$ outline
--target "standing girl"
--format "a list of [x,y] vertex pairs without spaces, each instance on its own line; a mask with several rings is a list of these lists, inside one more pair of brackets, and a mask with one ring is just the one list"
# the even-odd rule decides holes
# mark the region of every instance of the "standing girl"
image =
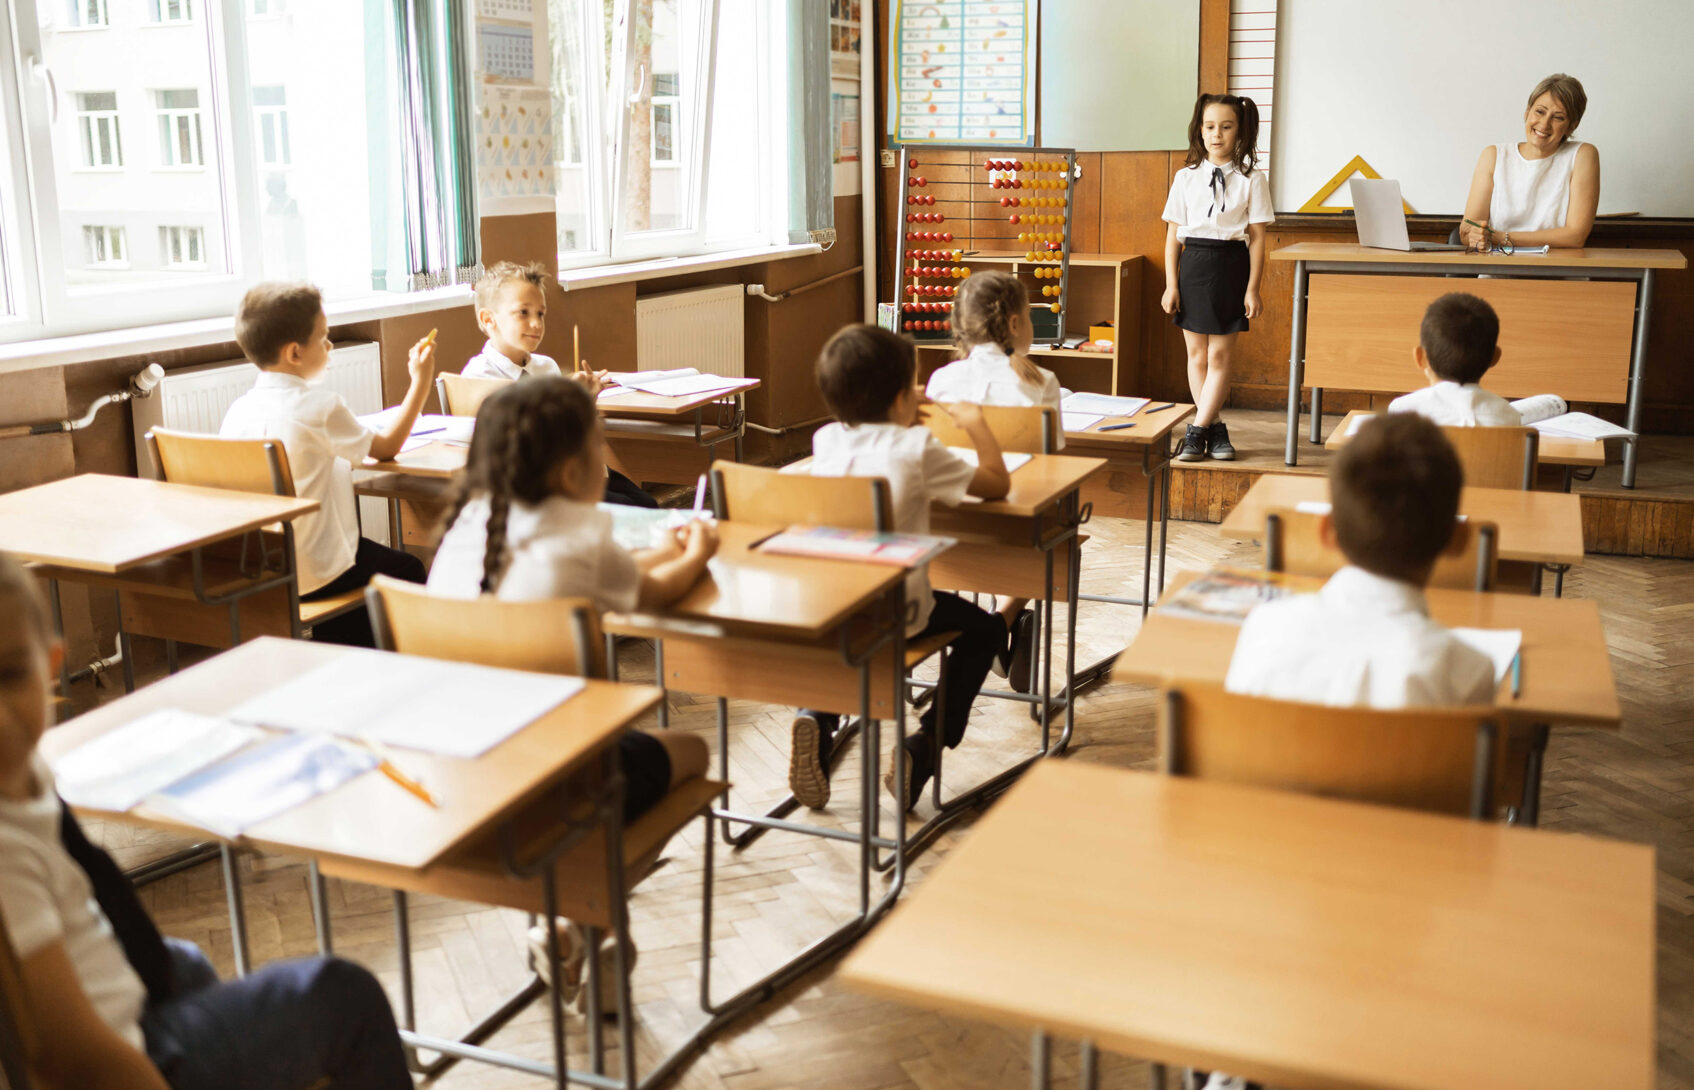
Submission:
[[1189,128],[1188,164],[1175,175],[1162,217],[1168,224],[1165,258],[1167,282],[1161,305],[1184,332],[1190,390],[1197,408],[1196,422],[1188,427],[1178,454],[1179,461],[1233,460],[1235,452],[1219,413],[1230,389],[1229,372],[1236,335],[1247,330],[1250,319],[1263,313],[1259,290],[1265,251],[1265,226],[1275,221],[1265,174],[1255,171],[1258,111],[1253,99],[1231,95],[1200,95]]

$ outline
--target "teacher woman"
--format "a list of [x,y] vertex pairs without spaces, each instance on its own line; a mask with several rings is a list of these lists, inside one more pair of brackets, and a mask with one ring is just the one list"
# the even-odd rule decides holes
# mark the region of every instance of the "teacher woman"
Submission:
[[1522,140],[1484,148],[1475,168],[1459,238],[1471,251],[1506,246],[1582,247],[1593,227],[1600,189],[1600,159],[1593,145],[1570,139],[1582,118],[1588,99],[1578,79],[1561,73],[1541,79],[1529,97]]

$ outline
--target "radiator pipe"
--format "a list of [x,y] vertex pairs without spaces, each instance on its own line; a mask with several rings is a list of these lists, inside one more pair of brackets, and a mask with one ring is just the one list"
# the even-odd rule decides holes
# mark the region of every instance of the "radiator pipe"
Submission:
[[151,395],[164,376],[164,369],[156,363],[151,363],[131,377],[126,390],[96,398],[81,418],[0,427],[0,439],[37,435],[68,433],[88,427],[104,407]]
[[745,427],[762,433],[774,436],[781,436],[800,429],[827,422],[836,418],[827,415],[821,417],[794,424],[781,428],[771,428],[749,421],[745,422]]
[[123,660],[122,646],[121,641],[114,638],[115,643],[114,652],[110,657],[96,658],[85,666],[69,674],[67,680],[74,683],[92,677],[97,687],[101,687],[102,679],[107,672],[120,666]]
[[763,284],[746,284],[747,295],[756,296],[770,302],[780,302],[800,293],[806,292],[843,278],[860,274],[865,269],[862,264],[784,291],[774,295],[766,293]]

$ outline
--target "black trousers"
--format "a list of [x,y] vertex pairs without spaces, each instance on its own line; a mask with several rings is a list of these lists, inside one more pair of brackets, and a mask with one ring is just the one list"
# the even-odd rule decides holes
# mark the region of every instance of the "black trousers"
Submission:
[[637,483],[625,475],[608,467],[606,484],[602,500],[608,503],[655,509],[659,507],[658,501],[641,489]]
[[[301,595],[303,601],[313,601],[335,596],[368,585],[373,575],[380,574],[415,583],[425,583],[428,573],[422,560],[410,554],[360,537],[353,565],[329,583],[308,594]],[[313,639],[322,642],[363,647],[375,647],[374,635],[366,609],[360,607],[314,626]]]
[[[935,591],[933,609],[926,627],[907,640],[924,638],[948,631],[960,633],[948,646],[948,662],[945,687],[920,717],[920,732],[932,738],[936,735],[937,707],[945,705],[946,719],[941,725],[945,742],[949,748],[956,748],[964,736],[971,708],[985,681],[995,657],[1007,646],[1008,632],[1004,619],[997,613],[984,610],[956,594]],[[810,712],[824,729],[832,731],[839,725],[839,714]]]

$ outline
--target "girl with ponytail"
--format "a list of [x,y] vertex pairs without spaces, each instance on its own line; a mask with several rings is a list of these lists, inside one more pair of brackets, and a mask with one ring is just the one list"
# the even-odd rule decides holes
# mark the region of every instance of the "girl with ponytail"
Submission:
[[[479,410],[465,469],[426,586],[435,595],[472,598],[486,593],[510,600],[589,597],[600,610],[627,611],[662,607],[684,595],[699,578],[716,547],[716,529],[708,522],[692,521],[658,549],[633,554],[614,541],[611,515],[596,508],[606,479],[601,427],[593,396],[582,385],[557,375],[516,381],[486,399]],[[698,737],[671,730],[656,736],[627,730],[618,741],[625,780],[625,819],[631,822],[660,802],[674,785],[706,772],[708,750]],[[586,935],[577,924],[558,919],[561,958],[557,976],[568,1001],[579,992],[587,953]],[[528,937],[538,972],[554,972],[545,962],[545,931],[536,926]],[[601,950],[603,983],[612,981],[607,946]]]
[[1162,218],[1169,224],[1165,250],[1166,286],[1161,305],[1184,332],[1191,394],[1197,409],[1195,422],[1188,427],[1177,457],[1181,461],[1232,460],[1236,454],[1219,414],[1230,388],[1229,372],[1236,334],[1248,330],[1249,320],[1263,313],[1259,289],[1264,261],[1266,226],[1275,220],[1264,172],[1257,170],[1258,108],[1251,98],[1203,93],[1197,100],[1189,128],[1187,164],[1173,180]]

